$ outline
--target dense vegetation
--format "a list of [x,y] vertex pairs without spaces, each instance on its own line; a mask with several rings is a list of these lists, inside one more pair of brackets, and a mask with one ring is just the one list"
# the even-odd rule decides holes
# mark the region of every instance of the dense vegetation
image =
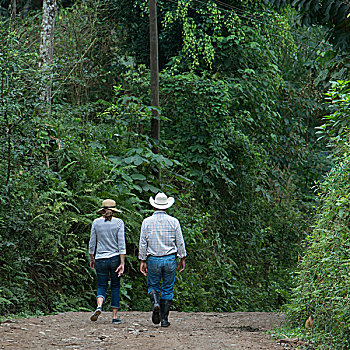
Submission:
[[319,197],[321,204],[318,209],[315,224],[312,232],[305,241],[305,253],[298,267],[296,278],[296,286],[293,292],[293,297],[287,308],[293,326],[297,328],[310,316],[314,319],[314,327],[311,337],[319,349],[348,349],[350,345],[350,340],[348,328],[349,318],[349,278],[350,274],[349,265],[349,195],[349,145],[348,141],[349,95],[350,90],[349,81],[340,81],[335,83],[328,94],[332,114],[325,117],[325,124],[320,127],[320,136],[329,139],[329,145],[335,151],[336,159],[334,166],[319,189]]
[[[226,3],[188,0],[181,2],[159,1],[160,99],[161,140],[158,153],[154,153],[155,140],[150,137],[151,112],[149,93],[150,82],[147,2],[142,0],[126,1],[105,0],[100,2],[63,2],[59,5],[54,38],[54,59],[52,67],[52,105],[48,112],[38,96],[43,77],[38,67],[41,15],[40,8],[22,9],[12,18],[4,3],[0,28],[0,97],[0,180],[0,314],[87,310],[94,306],[95,276],[88,266],[87,249],[90,226],[103,198],[116,199],[126,225],[127,249],[127,270],[123,280],[123,309],[145,310],[149,308],[144,279],[138,271],[137,250],[140,224],[149,211],[148,198],[160,190],[176,197],[176,205],[170,210],[181,222],[189,256],[186,271],[180,276],[177,284],[175,307],[180,310],[225,311],[278,309],[287,299],[291,286],[291,273],[296,265],[303,240],[310,231],[318,199],[313,188],[332,166],[331,148],[326,148],[327,136],[318,142],[315,127],[333,130],[334,126],[323,127],[323,116],[328,114],[323,94],[329,87],[329,81],[346,75],[346,57],[339,62],[339,54],[323,41],[325,33],[322,28],[308,29],[294,26],[298,13],[290,6],[274,9],[260,2],[232,1]],[[325,198],[332,185],[346,190],[335,175],[343,167],[344,143],[335,167],[323,185]],[[332,221],[322,206],[318,215],[329,226]],[[337,209],[343,208],[343,220],[347,219],[346,208],[335,203]],[[301,320],[307,311],[294,311]],[[155,174],[155,169],[160,169],[160,180]]]

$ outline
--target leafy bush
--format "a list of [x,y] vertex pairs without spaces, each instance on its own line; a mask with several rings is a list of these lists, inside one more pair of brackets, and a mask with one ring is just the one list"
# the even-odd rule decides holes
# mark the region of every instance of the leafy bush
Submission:
[[325,124],[320,128],[323,135],[329,135],[330,145],[336,148],[337,159],[335,165],[319,188],[319,199],[321,203],[317,215],[313,231],[307,238],[305,242],[305,253],[300,262],[296,276],[295,287],[292,300],[287,309],[291,321],[294,326],[301,326],[310,315],[314,318],[314,329],[311,337],[319,344],[319,349],[346,349],[350,348],[349,323],[350,318],[349,299],[349,283],[350,269],[349,264],[350,232],[348,223],[349,219],[350,177],[350,158],[347,127],[348,121],[349,82],[336,82],[328,94],[333,112],[331,115],[325,117]]

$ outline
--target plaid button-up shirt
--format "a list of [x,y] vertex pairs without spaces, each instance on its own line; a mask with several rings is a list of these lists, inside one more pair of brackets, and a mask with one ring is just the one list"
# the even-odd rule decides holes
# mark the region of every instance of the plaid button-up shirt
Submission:
[[179,221],[175,218],[162,211],[155,211],[153,215],[145,219],[142,224],[139,246],[139,260],[146,260],[148,255],[155,256],[163,256],[177,253],[178,257],[182,258],[186,256],[186,250],[181,228]]

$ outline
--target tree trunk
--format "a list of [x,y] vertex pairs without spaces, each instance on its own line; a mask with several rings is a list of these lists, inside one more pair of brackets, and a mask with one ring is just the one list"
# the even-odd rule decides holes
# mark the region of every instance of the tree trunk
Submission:
[[41,38],[40,51],[39,68],[42,73],[42,82],[40,94],[40,100],[46,103],[47,110],[46,110],[49,114],[51,110],[51,97],[52,75],[53,47],[54,31],[57,8],[56,0],[43,0],[43,15],[41,29]]
[[[39,62],[39,68],[41,71],[41,84],[40,95],[39,97],[43,104],[41,111],[44,114],[51,115],[51,101],[52,79],[53,48],[54,35],[55,21],[56,16],[57,8],[56,0],[43,0],[43,13],[41,29],[40,57]],[[50,165],[48,152],[46,148],[45,158],[46,156],[46,164],[49,169]]]
[[11,0],[11,17],[14,18],[16,17],[17,13],[17,1],[15,0]]

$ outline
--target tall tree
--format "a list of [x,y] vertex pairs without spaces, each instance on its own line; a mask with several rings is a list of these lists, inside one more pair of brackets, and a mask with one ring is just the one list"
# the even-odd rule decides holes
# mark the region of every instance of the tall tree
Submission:
[[17,13],[17,0],[11,0],[11,17],[15,17]]
[[39,67],[42,72],[42,82],[40,94],[40,99],[47,104],[47,111],[51,111],[51,97],[52,75],[53,48],[54,42],[54,33],[55,21],[57,10],[57,5],[56,0],[43,0],[43,13],[41,29],[41,35],[40,54]]

